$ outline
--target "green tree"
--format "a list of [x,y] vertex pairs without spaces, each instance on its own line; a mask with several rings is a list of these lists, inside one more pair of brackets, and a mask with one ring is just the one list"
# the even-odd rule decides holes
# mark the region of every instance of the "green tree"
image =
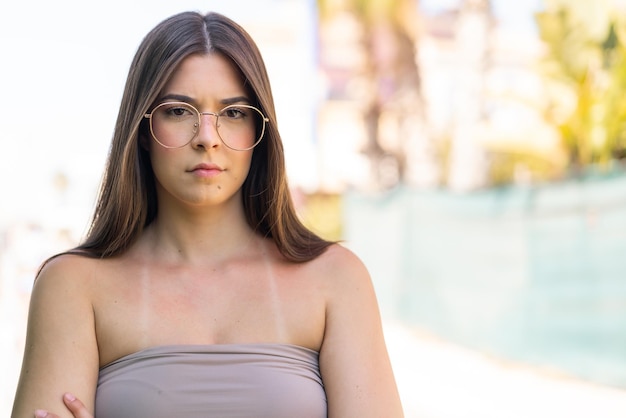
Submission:
[[[574,105],[570,106],[560,97],[553,97],[546,109],[546,118],[557,126],[568,154],[570,168],[579,171],[591,165],[606,167],[616,160],[624,158],[626,147],[626,97],[623,93],[626,87],[626,55],[625,38],[619,30],[619,17],[607,7],[604,18],[587,19],[577,8],[586,1],[563,2],[555,1],[536,16],[540,37],[545,44],[548,52],[543,67],[546,75],[554,85],[560,85],[573,93]],[[564,114],[563,108],[568,109]]]

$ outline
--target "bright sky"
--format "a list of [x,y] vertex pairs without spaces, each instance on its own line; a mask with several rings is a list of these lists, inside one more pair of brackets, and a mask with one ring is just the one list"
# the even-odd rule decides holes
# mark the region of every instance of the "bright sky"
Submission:
[[[534,30],[535,24],[533,20],[532,13],[538,10],[542,7],[542,0],[491,0],[493,11],[496,18],[508,27],[515,27],[521,30]],[[461,0],[419,0],[421,10],[430,13],[435,13],[457,7],[461,2]]]
[[[303,167],[300,181],[307,182],[314,168],[306,169],[311,153],[312,113],[298,108],[310,106],[315,97],[312,48],[313,24],[310,0],[242,0],[234,1],[202,0],[132,0],[87,1],[81,0],[34,0],[25,2],[3,2],[0,9],[0,90],[4,98],[0,103],[0,192],[3,200],[0,206],[0,226],[17,218],[31,218],[47,210],[52,212],[45,222],[66,223],[81,219],[81,228],[87,222],[100,178],[129,64],[143,36],[161,20],[177,12],[188,10],[221,12],[242,24],[255,38],[265,58],[273,85],[278,114],[290,164]],[[53,178],[60,171],[69,177],[68,191],[64,197],[55,191]]]

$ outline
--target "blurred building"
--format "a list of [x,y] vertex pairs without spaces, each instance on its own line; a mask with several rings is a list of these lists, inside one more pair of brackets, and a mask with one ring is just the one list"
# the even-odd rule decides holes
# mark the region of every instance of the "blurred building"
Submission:
[[[399,79],[374,73],[376,87],[372,87],[371,63],[385,59],[403,65],[392,57],[401,47],[383,31],[375,31],[356,13],[345,10],[320,23],[321,68],[326,81],[326,96],[320,107],[320,129],[318,137],[321,163],[324,168],[320,173],[321,188],[339,190],[349,187],[368,190],[386,189],[400,183],[419,188],[446,186],[456,190],[472,190],[498,183],[497,172],[494,179],[493,167],[504,162],[513,166],[512,181],[523,182],[531,180],[530,170],[510,155],[527,154],[555,165],[564,164],[556,133],[542,118],[545,87],[536,66],[543,51],[536,32],[526,26],[508,24],[499,19],[489,0],[464,0],[456,7],[429,14],[419,11],[418,2],[413,2],[409,24],[413,26],[412,51],[403,50],[402,54],[412,57],[416,73],[414,84],[402,84]],[[372,95],[377,97],[380,113],[371,114]],[[374,39],[387,56],[372,49],[370,39]],[[377,141],[371,144],[371,124],[378,130]],[[529,9],[525,19],[532,19]]]
[[[436,182],[435,164],[429,153],[429,141],[425,131],[420,75],[416,59],[415,43],[418,26],[418,16],[415,1],[396,1],[396,10],[377,10],[376,2],[368,3],[364,10],[355,9],[343,2],[330,2],[342,5],[322,12],[320,24],[320,67],[325,83],[326,94],[319,107],[319,133],[320,161],[324,169],[320,171],[320,189],[328,191],[341,191],[351,187],[366,190],[385,190],[401,182],[421,182],[428,185]],[[386,18],[374,18],[370,15],[378,13]]]

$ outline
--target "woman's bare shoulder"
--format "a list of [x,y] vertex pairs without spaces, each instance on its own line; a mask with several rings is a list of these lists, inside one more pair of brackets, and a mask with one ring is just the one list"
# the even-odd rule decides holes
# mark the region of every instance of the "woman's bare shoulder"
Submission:
[[94,261],[81,256],[63,254],[51,258],[42,267],[36,279],[31,293],[25,349],[21,375],[15,402],[15,416],[27,416],[27,412],[39,408],[59,411],[64,409],[60,394],[68,390],[83,399],[92,399],[97,379],[98,361],[98,352],[93,305],[93,296],[97,293],[90,284],[88,272],[93,269]]
[[373,283],[364,263],[353,251],[341,245],[332,245],[319,261],[319,269],[327,284],[326,317],[323,341],[320,351],[320,369],[324,383],[329,405],[328,416],[389,417],[402,417],[401,405],[385,345],[381,319]]
[[357,285],[360,283],[370,283],[370,275],[364,263],[353,251],[341,244],[333,244],[327,248],[325,252],[315,259],[314,264],[315,270],[334,287],[345,285]]
[[71,286],[75,288],[81,284],[86,284],[103,263],[102,259],[90,257],[84,255],[73,253],[64,253],[54,256],[45,261],[40,268],[35,280],[35,288],[43,286],[51,286],[55,287],[60,286]]
[[335,243],[328,247],[328,250],[321,255],[326,257],[325,263],[332,263],[336,267],[341,266],[349,268],[364,268],[364,264],[360,257],[351,249],[343,244],[339,243]]

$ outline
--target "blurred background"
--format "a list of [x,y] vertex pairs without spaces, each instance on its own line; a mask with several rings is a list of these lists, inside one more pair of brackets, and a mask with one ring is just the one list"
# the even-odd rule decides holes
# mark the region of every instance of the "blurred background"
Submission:
[[376,286],[391,355],[407,417],[626,417],[626,102],[626,0],[362,0],[123,1],[33,0],[0,4],[0,257],[0,416],[8,416],[21,363],[28,298],[37,266],[49,255],[77,244],[87,229],[130,61],[144,34],[165,17],[184,10],[219,11],[244,25],[259,44],[272,81],[290,181],[300,214],[308,225],[327,238],[341,239],[367,263]]

